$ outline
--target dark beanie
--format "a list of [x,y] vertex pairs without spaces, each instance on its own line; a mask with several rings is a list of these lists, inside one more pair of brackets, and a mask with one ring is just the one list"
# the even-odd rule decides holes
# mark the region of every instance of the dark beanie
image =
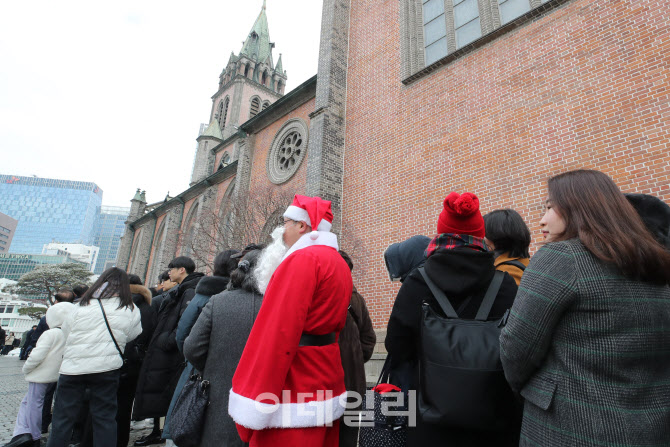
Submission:
[[461,195],[455,192],[451,192],[445,199],[443,203],[443,210],[440,215],[437,226],[437,230],[439,234],[448,233],[470,235],[483,238],[485,235],[485,226],[483,218],[479,210],[479,200],[476,195],[466,192]]

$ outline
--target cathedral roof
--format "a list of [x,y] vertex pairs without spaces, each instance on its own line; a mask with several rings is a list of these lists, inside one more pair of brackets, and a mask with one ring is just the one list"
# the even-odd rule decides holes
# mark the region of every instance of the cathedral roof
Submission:
[[[242,47],[240,54],[244,54],[253,59],[259,62],[266,62],[272,67],[272,49],[274,45],[270,41],[269,31],[267,18],[265,0],[263,6],[263,7]],[[269,57],[269,63],[267,61]]]
[[209,125],[205,131],[202,135],[203,136],[213,137],[218,139],[223,140],[222,134],[218,123],[216,119],[216,118],[213,117]]

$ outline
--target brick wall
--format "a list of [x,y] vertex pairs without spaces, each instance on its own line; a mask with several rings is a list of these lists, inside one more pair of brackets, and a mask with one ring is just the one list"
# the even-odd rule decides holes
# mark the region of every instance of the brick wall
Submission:
[[[314,112],[314,98],[301,105],[288,114],[278,119],[268,126],[259,131],[253,138],[253,157],[251,168],[249,191],[252,191],[269,187],[274,186],[269,179],[266,166],[268,154],[275,136],[286,122],[294,118],[299,118],[305,121],[309,128],[309,113]],[[307,159],[310,155],[308,150],[297,172],[286,182],[278,186],[279,190],[289,191],[293,194],[297,193],[301,194],[305,193]]]
[[[669,144],[670,24],[667,20],[667,1],[647,0],[632,2],[601,0],[572,0],[405,86],[401,82],[399,1],[362,0],[351,3],[343,193],[343,224],[346,231],[359,236],[354,282],[367,301],[376,327],[385,327],[399,285],[389,283],[381,255],[388,245],[418,233],[433,236],[442,200],[449,191],[472,191],[479,195],[484,212],[501,207],[514,207],[525,218],[537,243],[547,177],[574,168],[597,168],[609,174],[625,192],[653,193],[670,202]],[[345,233],[344,248],[354,245]]]

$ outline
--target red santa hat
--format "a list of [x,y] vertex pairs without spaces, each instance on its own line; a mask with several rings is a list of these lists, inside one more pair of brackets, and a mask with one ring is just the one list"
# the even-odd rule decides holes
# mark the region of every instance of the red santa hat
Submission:
[[[324,231],[328,232],[332,228],[333,214],[331,208],[331,201],[324,200],[319,197],[310,197],[296,194],[292,203],[287,209],[283,215],[283,217],[299,222],[303,221],[313,229],[313,233],[317,231]],[[315,239],[316,234],[313,234],[311,238]]]
[[445,199],[443,203],[443,210],[440,215],[437,226],[437,230],[439,234],[449,233],[470,235],[483,238],[485,235],[485,226],[484,221],[479,209],[479,199],[475,194],[467,192],[460,194],[452,191]]

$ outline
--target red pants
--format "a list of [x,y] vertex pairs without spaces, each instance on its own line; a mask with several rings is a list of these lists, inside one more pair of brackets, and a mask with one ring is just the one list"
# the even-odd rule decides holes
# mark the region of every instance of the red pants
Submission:
[[315,427],[303,428],[281,429],[269,429],[254,431],[249,444],[250,447],[338,447],[339,441],[339,420],[333,422],[332,427]]

